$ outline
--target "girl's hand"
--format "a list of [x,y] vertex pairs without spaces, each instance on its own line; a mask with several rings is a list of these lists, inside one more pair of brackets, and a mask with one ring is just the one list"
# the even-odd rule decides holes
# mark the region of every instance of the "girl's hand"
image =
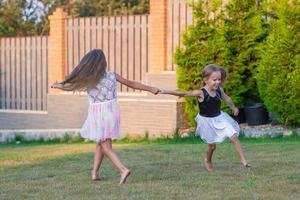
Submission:
[[160,92],[159,90],[159,94],[166,94],[166,90],[161,88],[159,88]]
[[58,88],[59,89],[63,87],[63,84],[56,82],[52,84],[51,87],[52,88]]
[[160,88],[152,87],[150,91],[152,93],[156,95],[157,94],[162,90],[158,89]]
[[239,111],[237,107],[233,107],[232,111],[234,116],[237,116],[239,113]]

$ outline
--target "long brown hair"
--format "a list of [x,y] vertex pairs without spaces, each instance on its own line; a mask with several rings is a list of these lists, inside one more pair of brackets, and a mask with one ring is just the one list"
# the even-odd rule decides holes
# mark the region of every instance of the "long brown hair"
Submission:
[[214,72],[221,71],[220,69],[221,67],[219,65],[215,64],[209,64],[205,66],[202,72],[202,81],[204,87],[205,85],[205,81],[203,80],[207,78]]
[[64,88],[68,88],[67,89],[80,91],[95,87],[98,82],[102,79],[105,74],[107,66],[107,64],[105,56],[102,50],[100,49],[94,49],[89,52],[81,59],[79,63],[73,70],[65,79],[62,83],[63,85],[64,83]]

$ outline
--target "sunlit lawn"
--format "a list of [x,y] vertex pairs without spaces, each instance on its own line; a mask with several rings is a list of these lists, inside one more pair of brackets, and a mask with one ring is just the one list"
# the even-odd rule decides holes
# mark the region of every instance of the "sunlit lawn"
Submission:
[[101,172],[102,181],[96,182],[89,181],[93,158],[94,144],[90,143],[62,144],[40,144],[0,145],[0,199],[119,199],[153,199],[157,200],[164,199],[283,199],[300,199],[300,137],[291,139],[241,140],[247,157],[253,166],[251,170],[244,169],[239,162],[238,158],[229,142],[217,146],[217,150],[214,157],[215,165],[215,172],[211,173],[206,172],[202,163],[206,145],[202,143],[184,143],[170,144],[162,143],[118,144],[114,146],[121,158],[132,171],[132,175],[125,185],[118,186],[119,174],[108,159],[104,160]]

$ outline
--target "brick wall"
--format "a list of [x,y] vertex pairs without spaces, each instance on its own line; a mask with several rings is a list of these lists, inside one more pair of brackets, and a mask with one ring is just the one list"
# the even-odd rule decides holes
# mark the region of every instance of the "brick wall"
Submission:
[[[118,101],[121,111],[121,130],[124,135],[131,134],[135,134],[142,135],[148,132],[150,136],[154,137],[156,136],[173,134],[177,128],[184,128],[185,121],[178,116],[178,107],[182,104],[175,99],[169,99],[167,95],[156,96],[144,93],[134,95],[130,94],[119,94]],[[86,95],[81,95],[69,93],[67,94],[48,94],[48,112],[30,113],[0,113],[0,125],[1,129],[12,129],[16,130],[33,129],[80,129],[87,115],[88,102]]]
[[82,123],[87,111],[87,97],[84,95],[60,94],[48,94],[48,107],[47,112],[37,112],[31,113],[27,112],[9,113],[0,113],[0,125],[1,129],[50,129],[79,128]]

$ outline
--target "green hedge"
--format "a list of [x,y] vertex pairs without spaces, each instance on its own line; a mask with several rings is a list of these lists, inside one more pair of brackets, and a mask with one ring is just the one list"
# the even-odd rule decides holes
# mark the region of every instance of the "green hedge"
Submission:
[[[216,63],[225,67],[228,71],[228,80],[225,86],[226,93],[230,95],[236,105],[240,106],[246,103],[260,101],[255,78],[257,63],[259,59],[259,46],[266,37],[268,29],[262,14],[262,6],[258,4],[256,0],[247,0],[241,1],[237,0],[233,0],[220,12],[220,4],[213,5],[213,9],[206,7],[206,5],[199,1],[193,5],[194,11],[195,24],[189,27],[188,31],[183,36],[183,41],[184,47],[176,51],[174,57],[175,62],[178,66],[177,71],[178,88],[185,90],[201,89],[201,72],[204,66],[210,63]],[[187,98],[186,109],[191,123],[194,124],[194,117],[198,111],[196,98]],[[212,13],[214,12],[214,18],[209,17]],[[213,11],[219,10],[218,12]]]
[[[175,62],[178,66],[176,71],[177,73],[177,84],[179,89],[186,90],[193,90],[200,89],[201,85],[201,74],[202,70],[206,64],[210,63],[214,63],[218,58],[220,54],[221,44],[221,40],[220,33],[217,28],[217,20],[209,19],[207,15],[204,11],[201,1],[197,2],[199,3],[193,5],[194,9],[194,19],[196,22],[194,26],[190,26],[187,32],[183,36],[183,41],[184,47],[176,50],[174,57]],[[194,118],[198,112],[196,98],[191,97],[186,99],[185,109],[188,115],[190,123],[194,126]]]
[[260,95],[266,105],[268,110],[276,113],[277,119],[280,122],[287,125],[300,125],[300,56],[299,52],[300,48],[300,25],[299,21],[300,15],[299,3],[296,1],[291,2],[292,4],[288,4],[288,0],[278,0],[271,2],[268,12],[271,14],[270,17],[271,32],[261,51],[262,57],[259,64],[257,77],[257,81]]

